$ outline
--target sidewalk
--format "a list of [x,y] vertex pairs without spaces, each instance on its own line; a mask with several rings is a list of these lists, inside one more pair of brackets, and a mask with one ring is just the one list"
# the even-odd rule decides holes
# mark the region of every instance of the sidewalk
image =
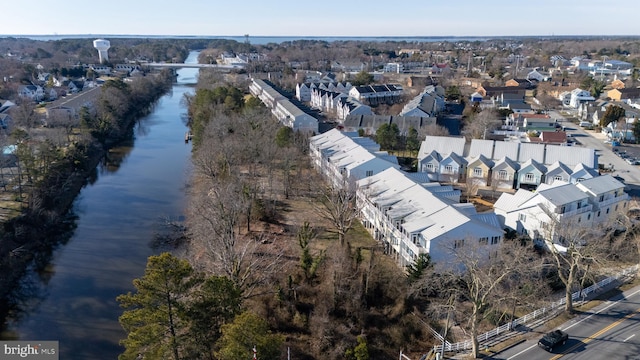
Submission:
[[[547,322],[555,318],[562,313],[564,309],[560,308],[557,312],[546,317],[537,319],[526,325],[518,326],[514,329],[480,343],[480,355],[490,356],[498,354],[507,349],[517,345],[533,337],[536,337],[550,330],[545,328]],[[589,303],[610,291],[618,288],[633,278],[629,278],[625,281],[614,282],[602,288],[597,293],[593,293],[586,297],[584,301],[574,301],[574,309],[585,305],[588,307]],[[605,302],[587,310],[564,323],[567,326],[577,321],[590,314],[595,313],[609,304],[606,300]],[[448,356],[445,355],[445,359],[467,359],[470,353],[459,353]],[[622,295],[638,291],[640,291],[640,285],[623,292]],[[616,293],[612,298],[621,295]]]

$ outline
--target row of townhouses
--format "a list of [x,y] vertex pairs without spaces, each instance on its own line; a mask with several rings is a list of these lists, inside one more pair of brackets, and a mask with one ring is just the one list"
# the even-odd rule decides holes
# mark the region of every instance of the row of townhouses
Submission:
[[561,227],[570,226],[593,227],[606,221],[617,214],[628,211],[629,197],[624,190],[624,185],[609,174],[574,183],[569,183],[562,181],[555,181],[551,184],[541,184],[535,192],[520,189],[515,194],[503,193],[494,205],[494,210],[500,221],[501,226],[511,228],[521,234],[527,234],[533,239],[540,242],[544,240],[551,241],[561,247],[567,244],[563,243]]
[[431,181],[422,173],[409,174],[400,170],[396,158],[385,152],[381,152],[378,144],[368,138],[360,137],[355,133],[347,133],[334,129],[310,139],[310,154],[314,166],[330,180],[339,185],[348,180],[357,183],[357,195],[361,221],[375,239],[383,244],[387,253],[393,256],[401,267],[410,264],[421,254],[429,254],[432,260],[442,266],[450,266],[456,250],[464,246],[476,246],[487,251],[501,244],[503,233],[497,215],[493,212],[478,214],[473,204],[460,204],[460,191]]
[[481,186],[491,186],[497,189],[534,189],[543,182],[549,184],[557,180],[575,183],[598,176],[598,160],[594,149],[553,145],[541,143],[527,143],[474,139],[469,144],[463,137],[427,136],[421,145],[418,156],[418,171],[426,173],[431,181],[455,183],[472,181]]
[[259,99],[283,125],[291,128],[295,131],[314,134],[318,132],[318,120],[307,107],[296,100],[290,99],[273,84],[267,80],[253,78],[249,87],[250,93]]

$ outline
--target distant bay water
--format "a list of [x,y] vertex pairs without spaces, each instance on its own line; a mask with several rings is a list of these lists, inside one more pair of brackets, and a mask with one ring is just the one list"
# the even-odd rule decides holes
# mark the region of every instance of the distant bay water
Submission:
[[[484,41],[497,38],[508,38],[506,37],[482,37],[466,36],[462,37],[448,36],[427,36],[405,37],[387,36],[369,37],[347,36],[248,36],[249,43],[257,45],[263,45],[271,43],[280,43],[301,40],[311,40],[331,42],[340,41],[384,42],[388,41],[414,43],[425,42],[447,42],[470,41]],[[95,39],[99,38],[112,39],[142,38],[153,39],[220,39],[233,40],[239,42],[244,42],[248,39],[245,36],[195,36],[173,35],[120,35],[98,34],[80,34],[76,35],[0,35],[2,37],[26,38],[41,41],[53,41],[65,39]]]

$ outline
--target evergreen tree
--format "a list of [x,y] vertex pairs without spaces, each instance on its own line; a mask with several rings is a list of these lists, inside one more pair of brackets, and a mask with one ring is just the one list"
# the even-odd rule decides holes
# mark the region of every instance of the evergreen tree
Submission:
[[281,350],[281,346],[284,341],[283,336],[271,333],[267,322],[256,314],[249,312],[245,312],[235,317],[233,322],[222,326],[222,336],[218,342],[220,350],[217,354],[217,358],[221,360],[251,359],[254,347],[257,354],[257,358],[262,360],[279,359]]
[[421,143],[418,137],[418,132],[415,128],[411,127],[410,126],[406,139],[406,150],[410,152],[411,156],[417,155],[418,150],[419,151]]
[[127,338],[120,342],[126,347],[124,353],[119,356],[119,360],[138,359],[141,355],[146,359],[166,359],[171,358],[178,360],[182,358],[183,349],[188,339],[188,322],[185,315],[186,301],[192,289],[202,281],[187,261],[179,259],[168,253],[164,253],[158,256],[150,256],[143,277],[133,280],[137,292],[118,296],[117,300],[125,310],[118,320],[128,334]]

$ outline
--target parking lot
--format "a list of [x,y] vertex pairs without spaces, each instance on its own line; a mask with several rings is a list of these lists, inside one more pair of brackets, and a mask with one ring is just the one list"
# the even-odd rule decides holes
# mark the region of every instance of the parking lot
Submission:
[[554,119],[558,119],[565,128],[567,134],[571,136],[576,142],[574,146],[582,146],[595,149],[598,159],[598,163],[606,169],[609,170],[612,175],[625,183],[627,191],[633,196],[640,196],[640,165],[634,165],[635,160],[640,158],[640,144],[630,144],[624,143],[615,147],[608,143],[606,135],[594,130],[587,130],[565,119],[560,113],[554,111],[550,113]]

